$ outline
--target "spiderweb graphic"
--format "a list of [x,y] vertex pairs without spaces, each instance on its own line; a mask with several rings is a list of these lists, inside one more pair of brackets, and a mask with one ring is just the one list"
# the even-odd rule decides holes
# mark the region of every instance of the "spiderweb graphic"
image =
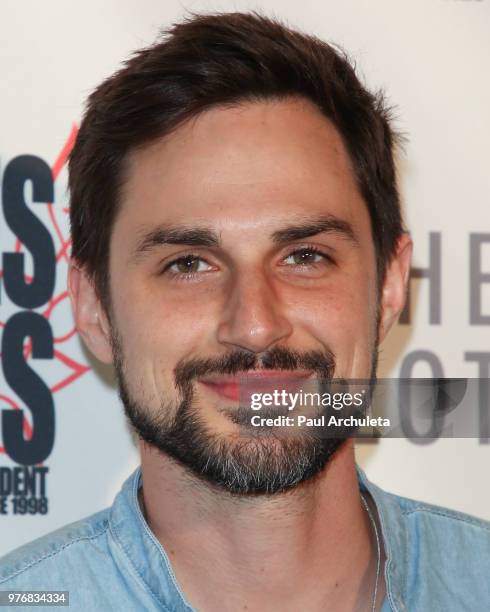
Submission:
[[[56,259],[56,272],[57,282],[53,296],[46,305],[37,311],[49,321],[53,330],[54,346],[54,355],[49,365],[50,373],[49,387],[53,395],[73,383],[90,370],[89,366],[81,362],[79,357],[74,357],[71,350],[73,346],[70,341],[78,334],[71,317],[64,317],[63,321],[69,320],[69,329],[60,330],[60,317],[56,317],[56,312],[63,308],[68,308],[69,299],[66,283],[61,277],[61,273],[66,269],[69,260],[71,241],[69,237],[67,218],[69,209],[65,206],[52,203],[46,204],[47,224],[55,245]],[[69,135],[51,168],[54,182],[55,190],[65,168],[68,157],[73,147],[78,131],[77,125],[73,125]],[[18,400],[2,391],[0,395],[0,407],[5,407],[21,410],[25,408]],[[27,408],[24,412],[23,427],[24,437],[29,440],[32,436],[32,426],[29,420],[30,412]],[[25,361],[32,360],[32,343],[28,337],[23,346]],[[25,251],[24,245],[17,238],[12,250],[17,253]],[[0,330],[4,328],[7,320],[0,320]],[[33,279],[26,273],[25,278],[28,283]],[[5,449],[0,445],[0,453],[5,453]],[[0,269],[0,279],[4,271]]]

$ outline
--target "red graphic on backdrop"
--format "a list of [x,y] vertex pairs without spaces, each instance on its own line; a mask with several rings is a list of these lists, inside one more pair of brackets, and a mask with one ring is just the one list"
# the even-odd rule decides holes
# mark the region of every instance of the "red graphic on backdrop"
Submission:
[[[90,370],[88,366],[77,361],[65,353],[62,345],[72,338],[77,333],[74,325],[67,333],[54,337],[54,359],[65,366],[69,372],[66,376],[51,386],[51,393],[55,393],[74,382],[85,373]],[[49,202],[47,208],[52,229],[53,239],[60,244],[55,256],[57,265],[64,259],[67,263],[69,259],[69,249],[71,245],[71,241],[68,236],[64,236],[57,219],[54,204]],[[56,182],[63,168],[74,145],[78,130],[77,126],[73,125],[72,129],[64,145],[52,167],[53,182]],[[64,290],[51,298],[42,314],[45,318],[49,320],[55,308],[65,300],[69,299],[68,291]],[[0,394],[0,401],[15,409],[22,409],[13,398]],[[32,436],[32,426],[24,415],[24,436],[29,440]],[[24,346],[24,356],[26,360],[30,359],[32,351],[31,343],[28,338]],[[14,251],[19,253],[23,247],[21,242],[16,240]],[[69,208],[63,208],[62,213],[66,215],[69,213]],[[0,321],[0,328],[5,327],[5,322]],[[25,276],[26,280],[31,281],[33,277]],[[0,453],[4,453],[5,449],[0,446]],[[0,279],[4,271],[0,270]]]

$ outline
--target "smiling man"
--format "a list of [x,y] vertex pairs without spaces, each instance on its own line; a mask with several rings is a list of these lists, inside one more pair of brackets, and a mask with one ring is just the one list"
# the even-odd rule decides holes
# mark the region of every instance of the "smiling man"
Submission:
[[78,329],[89,349],[103,362],[114,363],[126,415],[140,440],[141,468],[129,478],[111,508],[9,554],[1,563],[0,589],[70,590],[70,606],[77,610],[372,611],[486,610],[490,605],[490,530],[483,521],[388,494],[368,482],[356,467],[351,439],[319,436],[297,427],[293,434],[243,426],[243,390],[294,389],[321,381],[375,378],[378,347],[403,308],[412,244],[402,225],[393,159],[395,136],[381,98],[367,92],[346,60],[334,47],[252,13],[196,16],[172,28],[160,42],[139,52],[92,94],[70,162],[71,213],[73,248],[69,285]]

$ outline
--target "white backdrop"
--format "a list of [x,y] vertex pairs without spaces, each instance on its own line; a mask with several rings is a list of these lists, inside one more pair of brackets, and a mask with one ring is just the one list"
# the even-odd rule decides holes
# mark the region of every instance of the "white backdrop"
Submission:
[[[489,377],[489,372],[480,372],[473,353],[490,354],[490,282],[481,285],[480,324],[470,324],[470,235],[485,234],[487,242],[481,246],[481,273],[490,273],[490,174],[488,170],[489,114],[490,0],[330,0],[264,0],[257,2],[220,2],[161,0],[92,0],[83,2],[3,0],[1,4],[0,46],[0,173],[14,157],[28,153],[42,158],[52,168],[55,179],[55,206],[37,205],[31,207],[52,234],[58,256],[55,301],[36,310],[47,316],[56,339],[54,360],[28,360],[52,390],[56,413],[56,437],[53,451],[43,464],[49,468],[46,481],[49,509],[46,515],[13,514],[13,503],[4,490],[3,514],[0,505],[0,554],[35,537],[107,506],[138,459],[111,381],[111,372],[95,366],[72,331],[73,325],[65,292],[67,223],[66,174],[62,164],[87,94],[133,50],[152,42],[160,29],[183,17],[184,11],[257,9],[286,19],[290,24],[343,46],[356,61],[359,72],[371,88],[385,87],[390,102],[397,107],[398,127],[410,137],[401,161],[401,182],[407,222],[415,242],[415,267],[425,268],[430,264],[429,233],[437,233],[440,241],[440,325],[429,321],[429,280],[412,281],[413,305],[410,325],[399,325],[381,350],[380,375],[397,377],[403,357],[415,350],[430,350],[441,361],[444,377]],[[445,439],[423,447],[401,439],[358,445],[358,459],[372,480],[393,492],[444,505],[490,519],[490,491],[487,485],[490,466],[490,447],[474,439]],[[0,407],[23,403],[0,374]],[[0,320],[3,324],[22,308],[10,302],[3,288],[0,294]],[[0,214],[1,252],[12,252],[17,241]],[[420,363],[413,372],[413,376],[432,376],[426,364]],[[17,466],[5,452],[0,453],[0,468]],[[32,260],[26,255],[26,270],[32,272]],[[26,187],[26,201],[33,197]]]

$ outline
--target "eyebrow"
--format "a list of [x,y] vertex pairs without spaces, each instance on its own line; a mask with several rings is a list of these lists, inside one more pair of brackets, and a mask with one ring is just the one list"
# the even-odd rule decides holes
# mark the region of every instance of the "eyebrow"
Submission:
[[321,233],[335,234],[350,241],[358,247],[359,242],[352,226],[350,223],[333,215],[325,215],[311,219],[307,219],[303,221],[276,231],[271,235],[274,242],[279,244],[311,237]]
[[133,253],[133,257],[136,261],[141,258],[147,253],[160,246],[168,244],[211,247],[218,247],[221,243],[220,236],[214,230],[204,227],[196,227],[161,225],[156,228],[142,235],[138,241]]
[[[219,247],[221,243],[221,235],[212,229],[204,226],[191,226],[169,225],[163,224],[154,229],[142,234],[135,247],[132,258],[137,261],[156,248],[167,244],[207,247]],[[319,217],[303,219],[275,231],[271,235],[272,241],[277,244],[281,244],[314,236],[323,233],[334,234],[346,239],[358,246],[359,242],[350,223],[333,215],[324,215]]]

